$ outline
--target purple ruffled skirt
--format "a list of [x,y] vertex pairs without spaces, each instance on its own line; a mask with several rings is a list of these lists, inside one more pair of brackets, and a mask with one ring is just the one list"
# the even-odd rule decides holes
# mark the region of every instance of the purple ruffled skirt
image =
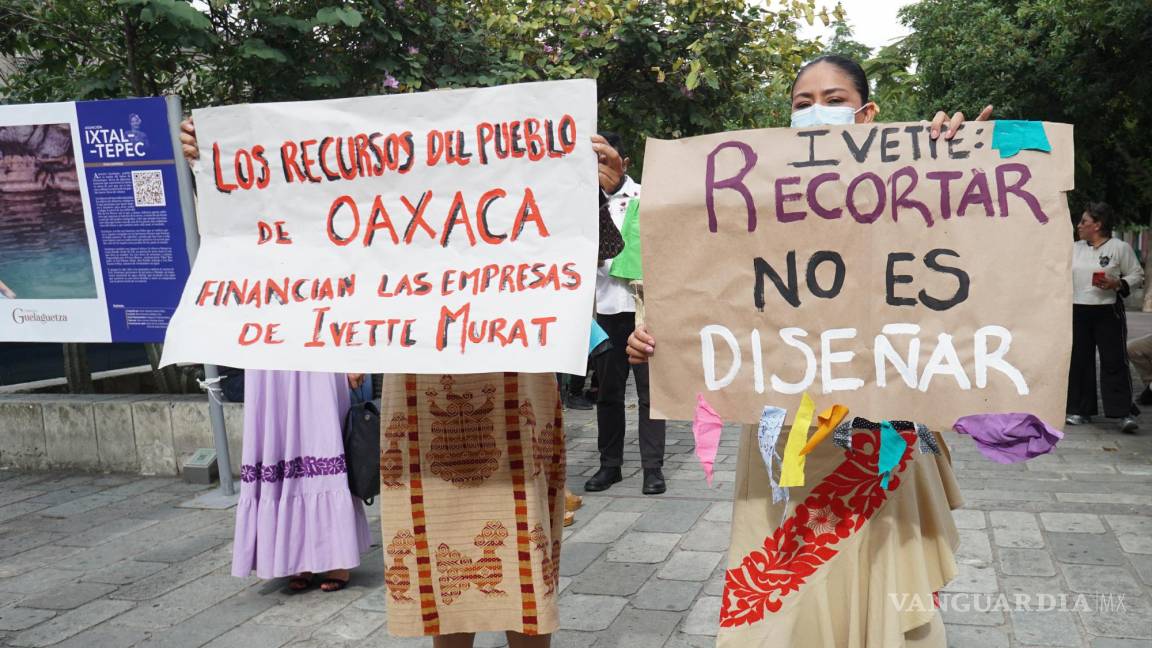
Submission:
[[341,427],[351,397],[344,374],[283,371],[249,370],[245,372],[245,413],[240,494],[237,506],[232,574],[244,578],[254,572],[261,578],[284,577],[307,571],[318,572],[356,567],[372,540],[361,502],[349,493]]

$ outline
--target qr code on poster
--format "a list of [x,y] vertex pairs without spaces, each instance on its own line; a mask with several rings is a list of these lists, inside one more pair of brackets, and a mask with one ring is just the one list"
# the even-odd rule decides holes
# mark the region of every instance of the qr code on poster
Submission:
[[166,206],[163,178],[161,170],[136,170],[131,172],[135,207],[162,207]]

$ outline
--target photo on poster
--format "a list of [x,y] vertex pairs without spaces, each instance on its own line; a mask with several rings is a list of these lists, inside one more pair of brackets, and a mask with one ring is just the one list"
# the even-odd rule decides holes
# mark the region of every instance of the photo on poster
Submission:
[[93,299],[98,297],[92,262],[70,124],[64,123],[0,126],[0,299]]

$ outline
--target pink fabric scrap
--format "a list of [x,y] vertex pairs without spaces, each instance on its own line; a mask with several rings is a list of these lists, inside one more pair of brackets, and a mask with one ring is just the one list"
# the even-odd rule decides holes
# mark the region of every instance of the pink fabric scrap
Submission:
[[722,431],[723,421],[717,413],[707,402],[702,394],[698,394],[698,400],[692,424],[692,429],[695,441],[695,452],[705,472],[707,484],[711,486],[713,479],[713,468],[718,449]]
[[956,421],[953,428],[957,432],[971,436],[976,443],[978,451],[992,461],[1003,464],[1018,463],[1050,452],[1065,434],[1045,423],[1034,415],[1026,413],[990,413],[965,416]]

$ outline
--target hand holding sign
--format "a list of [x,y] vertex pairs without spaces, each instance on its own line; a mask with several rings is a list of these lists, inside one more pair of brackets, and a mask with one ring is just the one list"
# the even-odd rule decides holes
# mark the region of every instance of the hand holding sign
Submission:
[[599,134],[592,135],[593,150],[597,154],[599,183],[602,190],[609,195],[613,194],[618,191],[624,176],[623,161],[618,152]]
[[192,118],[190,117],[180,123],[180,138],[183,154],[190,164],[199,159],[199,151],[194,124]]
[[626,352],[628,356],[630,364],[644,364],[655,354],[655,340],[648,330],[646,324],[639,324],[628,339]]
[[[964,113],[959,111],[950,117],[945,111],[938,111],[931,121],[930,128],[930,138],[935,139],[941,135],[941,131],[942,127],[945,141],[950,141],[956,136],[959,131],[960,126],[964,123],[965,119]],[[993,110],[993,106],[988,104],[980,113],[974,121],[981,122],[990,120]]]

